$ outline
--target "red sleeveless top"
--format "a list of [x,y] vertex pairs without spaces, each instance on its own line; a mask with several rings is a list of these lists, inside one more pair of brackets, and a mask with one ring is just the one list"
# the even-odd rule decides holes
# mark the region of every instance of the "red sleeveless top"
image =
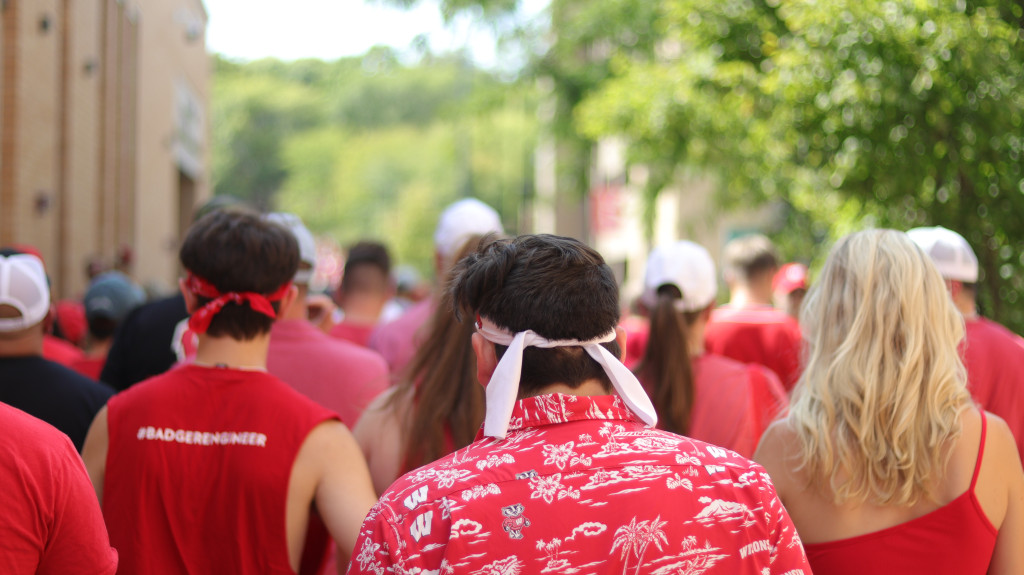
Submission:
[[[293,574],[288,558],[285,517],[288,483],[297,452],[314,426],[335,416],[268,373],[187,365],[153,378],[114,396],[108,404],[109,443],[102,506],[112,546],[119,550],[121,574]],[[328,540],[320,538],[318,550],[307,547],[305,557],[314,557],[313,572],[320,568]],[[314,525],[307,540],[325,532]]]
[[982,459],[986,434],[986,418],[982,411],[981,443],[969,489],[948,504],[920,517],[883,530],[837,541],[803,544],[814,575],[862,575],[866,573],[897,573],[904,575],[915,573],[934,575],[960,575],[983,574],[987,571],[996,542],[997,531],[985,515],[975,495],[975,488]]

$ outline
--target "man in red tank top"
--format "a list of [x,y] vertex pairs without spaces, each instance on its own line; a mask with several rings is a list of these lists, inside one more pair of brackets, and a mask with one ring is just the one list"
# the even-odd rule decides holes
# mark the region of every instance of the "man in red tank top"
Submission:
[[102,506],[113,546],[120,551],[121,572],[158,574],[199,573],[321,573],[330,532],[344,557],[351,553],[360,522],[375,499],[367,468],[350,433],[335,415],[265,371],[270,330],[278,311],[292,302],[298,293],[291,282],[299,263],[298,243],[288,230],[255,214],[219,211],[208,215],[192,225],[179,254],[188,277],[180,282],[193,329],[199,336],[195,361],[141,383],[117,396],[95,417],[82,455]]

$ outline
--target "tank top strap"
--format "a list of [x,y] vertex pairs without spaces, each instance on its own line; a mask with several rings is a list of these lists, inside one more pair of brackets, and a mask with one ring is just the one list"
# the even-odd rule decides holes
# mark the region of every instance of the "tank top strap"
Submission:
[[981,428],[979,449],[975,466],[969,490],[973,493],[977,481],[982,461],[986,437],[987,425],[987,421],[985,412],[982,408],[980,411],[981,419]]

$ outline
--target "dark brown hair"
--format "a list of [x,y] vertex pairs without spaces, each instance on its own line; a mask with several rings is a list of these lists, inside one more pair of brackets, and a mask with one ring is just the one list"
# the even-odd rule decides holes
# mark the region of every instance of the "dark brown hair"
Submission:
[[[451,285],[452,299],[457,311],[473,317],[478,314],[513,333],[530,330],[550,340],[591,340],[604,335],[615,328],[619,320],[618,288],[612,271],[598,252],[575,239],[550,235],[526,235],[511,239],[492,240],[484,243],[478,251],[463,258],[455,267],[456,279]],[[612,386],[603,368],[580,347],[563,347],[547,349],[529,347],[524,351],[519,396],[525,397],[550,384],[561,383],[574,388],[591,379],[600,380],[608,390]],[[601,344],[617,357],[622,356],[616,341]],[[505,346],[496,345],[498,358],[505,352]]]
[[387,291],[390,280],[391,260],[386,247],[381,243],[369,241],[360,241],[349,248],[340,288],[341,293],[364,292],[383,293]]
[[774,245],[769,238],[761,234],[749,234],[730,241],[724,248],[724,266],[726,274],[745,282],[749,282],[760,275],[768,273],[774,274],[779,266],[779,259]]
[[[412,398],[403,449],[403,470],[410,470],[445,456],[451,449],[458,449],[471,443],[484,419],[484,389],[476,379],[476,363],[471,341],[475,321],[470,317],[455,317],[450,290],[445,289],[430,321],[428,335],[415,354],[387,408],[398,411],[401,402]],[[480,235],[468,239],[455,258],[459,259],[474,250],[480,242]],[[451,282],[453,275],[450,270],[447,281]],[[451,445],[447,440],[446,434],[450,434]]]
[[[219,210],[205,215],[190,228],[182,245],[179,256],[184,268],[214,285],[221,293],[236,292],[252,292],[267,295],[276,291],[294,276],[300,260],[298,244],[293,234],[283,227],[265,220],[255,213]],[[247,303],[239,304],[229,301],[212,320],[206,333],[212,336],[226,336],[239,340],[250,340],[269,331],[274,320],[266,315],[252,310]],[[198,305],[202,306],[209,302],[210,298],[198,297]],[[272,302],[275,311],[279,311],[279,302]]]
[[689,429],[695,394],[694,376],[689,350],[690,327],[703,310],[683,313],[676,310],[675,305],[683,296],[676,286],[667,284],[659,287],[657,305],[649,312],[650,322],[649,340],[643,356],[634,371],[647,389],[658,415],[659,428],[685,435]]

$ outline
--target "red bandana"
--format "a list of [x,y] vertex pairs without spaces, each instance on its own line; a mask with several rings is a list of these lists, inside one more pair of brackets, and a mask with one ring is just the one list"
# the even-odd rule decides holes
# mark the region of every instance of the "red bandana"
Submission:
[[287,282],[274,292],[268,295],[251,292],[234,292],[222,293],[211,283],[189,272],[185,282],[186,288],[197,296],[213,299],[190,316],[189,323],[189,328],[196,333],[205,333],[214,316],[229,302],[240,304],[247,301],[251,309],[275,319],[276,314],[270,302],[281,300],[291,286],[291,281]]

